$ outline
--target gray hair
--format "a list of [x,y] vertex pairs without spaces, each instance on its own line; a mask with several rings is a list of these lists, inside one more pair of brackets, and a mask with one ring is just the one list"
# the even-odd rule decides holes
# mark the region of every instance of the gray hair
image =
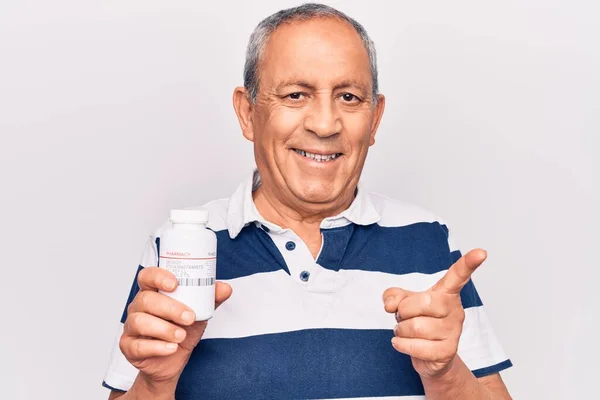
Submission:
[[248,44],[244,69],[244,86],[248,92],[252,103],[256,101],[259,83],[258,66],[266,44],[271,35],[281,24],[293,21],[304,21],[316,18],[335,18],[347,22],[356,30],[363,42],[369,57],[373,85],[372,89],[373,101],[376,104],[378,91],[378,78],[376,54],[375,46],[362,25],[342,12],[336,9],[326,5],[314,3],[308,3],[297,7],[282,10],[266,18],[259,23],[251,35]]

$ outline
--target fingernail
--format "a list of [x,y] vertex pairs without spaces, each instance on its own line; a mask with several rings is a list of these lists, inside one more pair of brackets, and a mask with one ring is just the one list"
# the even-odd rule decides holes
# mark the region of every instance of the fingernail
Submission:
[[195,316],[193,312],[189,311],[184,311],[181,315],[182,320],[185,322],[193,322],[195,318]]
[[177,329],[175,332],[175,336],[177,340],[183,340],[185,338],[186,334],[184,330],[182,329]]
[[176,350],[178,346],[178,344],[174,343],[167,343],[165,346],[166,349],[170,351]]
[[170,279],[165,279],[163,282],[163,287],[167,290],[171,290],[175,287],[176,283],[174,280]]

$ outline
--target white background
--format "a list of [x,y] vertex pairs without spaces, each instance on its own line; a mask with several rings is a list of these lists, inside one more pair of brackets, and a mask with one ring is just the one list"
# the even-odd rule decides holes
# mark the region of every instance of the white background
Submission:
[[[241,83],[245,47],[250,33],[259,20],[281,8],[299,4],[293,1],[146,1],[4,0],[0,4],[0,242],[2,258],[1,292],[0,397],[7,399],[105,399],[109,391],[100,387],[116,327],[147,235],[167,217],[168,208],[201,204],[211,199],[229,196],[253,166],[252,147],[242,137],[231,106],[232,89]],[[355,1],[329,1],[361,22],[377,44],[382,90],[389,100],[377,141],[368,159],[363,181],[370,190],[423,205],[448,220],[463,250],[477,246],[488,248],[491,257],[474,276],[498,335],[515,366],[503,375],[515,399],[593,399],[600,369],[598,306],[598,167],[600,39],[599,7],[596,1],[511,0],[498,2],[470,1]]]

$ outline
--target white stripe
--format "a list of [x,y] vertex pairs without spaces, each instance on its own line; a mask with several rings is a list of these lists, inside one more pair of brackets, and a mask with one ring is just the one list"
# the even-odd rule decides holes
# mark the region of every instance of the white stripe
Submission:
[[317,265],[307,285],[299,285],[283,270],[252,275],[226,281],[234,288],[232,297],[217,309],[204,334],[204,338],[232,338],[316,328],[377,329],[391,329],[395,323],[394,316],[385,312],[381,298],[383,291],[389,287],[396,286],[411,290],[424,290],[431,286],[443,275],[443,271],[432,275],[418,273],[401,275],[352,270],[333,271]]
[[256,274],[226,281],[233,287],[233,295],[215,313],[205,332],[204,338],[232,338],[316,328],[379,329],[392,329],[395,323],[394,316],[384,311],[381,296],[384,290],[390,287],[399,287],[416,291],[425,290],[431,286],[443,275],[444,271],[430,275],[418,273],[401,275],[355,270],[342,270],[338,272],[317,266],[306,286],[296,284],[284,270]]
[[130,389],[139,371],[132,365],[128,361],[122,353],[119,346],[119,341],[122,334],[124,325],[119,321],[119,324],[112,351],[109,365],[104,378],[104,382],[108,385],[114,388],[126,391]]
[[[390,287],[399,287],[414,291],[422,291],[427,289],[443,276],[445,270],[431,275],[417,273],[401,275],[355,270],[341,270],[337,272],[318,266],[311,279],[305,287],[297,284],[282,270],[228,280],[233,289],[233,296],[219,308],[208,325],[204,338],[235,338],[295,331],[306,329],[335,328],[340,329],[392,329],[396,323],[394,316],[385,312],[381,297],[384,290]],[[507,360],[494,334],[483,306],[466,308],[463,332],[459,346],[459,354],[468,367],[473,370],[493,365]]]
[[495,365],[508,359],[495,334],[483,306],[466,309],[462,335],[459,343],[458,354],[470,370],[475,370]]

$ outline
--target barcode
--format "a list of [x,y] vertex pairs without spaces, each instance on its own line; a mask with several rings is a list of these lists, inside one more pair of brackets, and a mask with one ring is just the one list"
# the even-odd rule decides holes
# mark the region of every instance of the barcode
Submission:
[[177,279],[179,287],[180,286],[210,286],[215,284],[215,278],[213,277],[211,278],[185,278]]

